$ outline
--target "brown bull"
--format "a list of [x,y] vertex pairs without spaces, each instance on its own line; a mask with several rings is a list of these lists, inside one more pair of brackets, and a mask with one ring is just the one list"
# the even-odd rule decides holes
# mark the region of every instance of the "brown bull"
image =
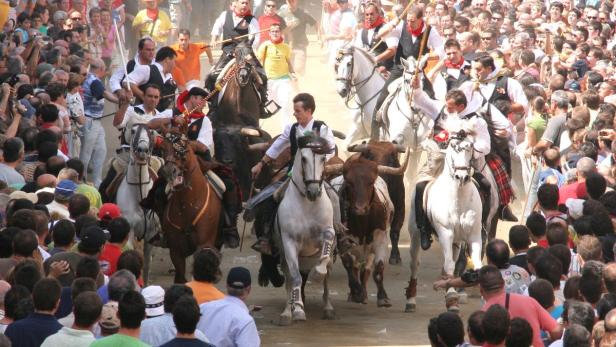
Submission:
[[377,306],[382,307],[389,307],[391,304],[383,285],[385,264],[387,257],[387,229],[393,217],[394,207],[389,195],[386,183],[378,178],[380,174],[397,175],[402,175],[405,171],[408,158],[403,167],[394,167],[379,165],[374,161],[365,158],[359,154],[355,154],[343,164],[343,174],[344,182],[341,190],[348,229],[348,233],[357,240],[358,246],[340,256],[347,271],[350,290],[350,299],[356,302],[367,303],[367,283],[371,273],[378,289],[377,294]]
[[[394,207],[394,214],[390,226],[390,238],[392,246],[389,263],[393,265],[400,264],[401,259],[398,247],[399,235],[404,221],[405,213],[405,189],[402,175],[393,175],[385,173],[379,173],[379,176],[386,182],[390,197]],[[359,144],[349,146],[348,151],[360,153],[361,157],[373,161],[377,164],[396,168],[401,166],[398,159],[398,153],[403,153],[405,149],[403,146],[389,142],[369,141],[371,142]]]

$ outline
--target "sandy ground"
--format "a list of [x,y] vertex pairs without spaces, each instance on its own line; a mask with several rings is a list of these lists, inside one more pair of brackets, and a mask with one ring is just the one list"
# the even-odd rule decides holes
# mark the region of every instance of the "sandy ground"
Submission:
[[[376,308],[376,286],[372,282],[369,286],[369,301],[367,305],[347,302],[348,288],[346,274],[340,261],[335,262],[330,279],[330,296],[336,312],[336,320],[321,320],[322,308],[321,300],[322,286],[310,283],[306,287],[306,304],[307,321],[284,327],[275,324],[287,301],[285,288],[259,287],[256,282],[259,260],[258,254],[248,247],[255,241],[250,232],[250,226],[246,227],[243,250],[223,250],[223,274],[234,266],[244,266],[250,269],[255,283],[247,301],[249,305],[262,306],[262,310],[253,313],[264,346],[428,346],[427,327],[429,319],[444,311],[444,293],[432,291],[432,283],[439,277],[442,264],[442,257],[438,243],[422,255],[417,299],[418,307],[416,313],[404,313],[404,291],[410,274],[409,265],[409,236],[405,225],[400,239],[402,258],[402,265],[387,266],[385,272],[385,286],[393,306],[389,308]],[[306,75],[300,82],[300,91],[314,94],[317,106],[316,118],[323,120],[334,129],[345,131],[349,128],[351,117],[342,100],[335,91],[333,73],[320,54],[318,44],[314,42],[310,46],[307,62]],[[167,250],[157,249],[153,258],[152,282],[164,286],[172,283],[171,266]],[[461,306],[463,320],[481,305],[476,291],[470,291],[468,303]],[[278,134],[283,125],[279,114],[263,122],[262,126],[273,135]],[[115,132],[110,130],[107,140],[110,156],[117,143]],[[511,223],[500,223],[498,236],[505,239]],[[209,69],[204,58],[203,74]],[[107,118],[107,128],[111,129],[111,118]],[[222,291],[225,285],[223,281],[217,285]],[[240,233],[243,225],[239,225]]]

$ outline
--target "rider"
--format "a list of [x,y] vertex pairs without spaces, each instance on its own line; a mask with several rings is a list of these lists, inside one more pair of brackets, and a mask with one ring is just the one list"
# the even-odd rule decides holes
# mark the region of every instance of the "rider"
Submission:
[[[528,107],[528,101],[521,85],[517,80],[507,77],[502,69],[497,68],[494,63],[494,59],[488,55],[480,55],[472,64],[472,80],[467,81],[459,87],[466,95],[475,98],[475,95],[479,95],[482,101],[482,105],[486,106],[488,113],[492,114],[497,111],[502,111],[497,107],[504,102],[511,105],[510,110],[514,113],[525,113]],[[495,154],[499,156],[503,161],[508,181],[511,176],[511,157],[509,149],[509,144],[514,142],[514,140],[508,141],[508,137],[504,134],[498,135],[496,130],[491,129],[492,141],[492,145]],[[510,210],[507,199],[503,199],[501,202],[500,219],[510,221],[517,221],[517,219]]]
[[[376,123],[376,114],[389,94],[388,87],[395,80],[402,76],[403,72],[403,68],[401,62],[402,58],[406,59],[412,57],[418,60],[429,51],[428,49],[440,54],[443,45],[442,40],[437,31],[423,21],[423,8],[419,5],[413,4],[408,13],[405,21],[401,22],[391,33],[394,37],[399,37],[399,40],[390,76],[385,83],[380,94],[375,107],[375,113],[373,117],[373,123]],[[378,124],[373,124],[372,129],[372,137],[378,137]]]
[[[475,169],[474,178],[478,183],[482,192],[489,194],[490,190],[490,184],[481,173],[481,168],[480,164],[491,149],[490,136],[487,122],[475,112],[478,108],[478,99],[468,101],[463,91],[455,89],[448,92],[444,102],[432,99],[422,90],[417,89],[419,84],[415,79],[414,83],[415,93],[415,105],[435,121],[434,140],[430,139],[425,141],[443,141],[441,130],[447,130],[447,119],[453,117],[463,120],[465,130],[474,134],[474,164]],[[442,170],[444,159],[444,154],[438,151],[434,151],[428,155],[428,160],[418,174],[415,197],[415,209],[417,226],[420,231],[422,249],[426,250],[431,246],[433,229],[423,206],[423,195],[428,182],[434,179]],[[486,214],[486,207],[489,208],[489,204],[484,204],[484,218]]]
[[446,90],[447,92],[458,87],[466,81],[471,79],[471,63],[464,59],[460,45],[458,41],[454,39],[448,39],[444,45],[446,59],[439,62],[426,76],[433,84],[439,73],[446,83]]
[[[173,114],[176,121],[180,116],[188,123],[187,132],[187,136],[191,143],[196,154],[206,161],[211,161],[214,147],[213,136],[213,130],[211,122],[202,109],[206,104],[208,93],[202,88],[194,87],[187,91],[181,93],[173,110]],[[237,229],[237,217],[241,209],[239,194],[237,188],[232,179],[232,172],[223,168],[215,170],[217,175],[222,179],[225,185],[226,189],[222,197],[223,210],[224,214],[222,220],[224,224],[223,229],[223,237],[226,248],[237,248],[239,245],[239,235]]]
[[129,91],[121,85],[125,78],[126,78],[125,73],[130,73],[138,66],[148,66],[154,63],[154,60],[156,44],[150,37],[144,37],[138,41],[138,51],[134,58],[128,61],[126,65],[126,71],[121,66],[113,73],[109,80],[109,85],[113,93],[122,101],[130,99],[129,95],[130,95]]
[[[115,192],[108,192],[109,186],[119,174],[123,173],[126,169],[129,161],[130,151],[130,130],[134,125],[141,124],[149,124],[150,128],[158,128],[159,124],[151,122],[156,119],[167,119],[171,116],[170,112],[160,112],[156,108],[161,96],[161,90],[159,86],[152,84],[145,86],[144,98],[143,104],[130,107],[127,101],[120,102],[119,108],[114,117],[113,121],[113,125],[120,130],[120,148],[116,150],[117,155],[113,158],[106,176],[99,187],[102,199],[106,202],[111,202],[115,200],[111,195]],[[129,129],[128,134],[125,129]]]
[[[252,38],[245,36],[240,40],[247,41],[252,40],[253,50],[256,50],[259,41],[259,25],[257,19],[251,13],[250,0],[234,0],[232,3],[232,9],[222,12],[216,21],[211,32],[212,38],[211,46],[215,45],[218,39],[222,37],[225,40],[234,39],[222,44],[222,53],[219,60],[208,75],[205,82],[205,87],[210,90],[214,90],[216,81],[221,71],[233,57],[234,51],[240,39],[234,40],[237,37],[252,34]],[[262,116],[267,116],[271,114],[265,108],[267,101],[267,77],[263,68],[252,54],[251,60],[264,83],[258,86],[261,102],[261,112]],[[211,100],[211,108],[215,107],[217,98]]]
[[[314,119],[313,116],[316,106],[313,96],[307,93],[300,93],[294,97],[293,102],[294,115],[297,120],[295,124],[288,124],[281,135],[277,138],[269,148],[261,160],[251,169],[253,178],[256,178],[264,167],[269,165],[290,145],[291,157],[289,167],[293,164],[295,155],[298,149],[297,139],[307,133],[315,133],[327,140],[331,153],[326,156],[327,160],[334,155],[335,142],[332,130],[324,124],[326,123]],[[260,235],[259,241],[252,247],[263,253],[270,254],[271,252],[270,237],[272,236],[270,228],[266,227],[266,235]],[[331,246],[333,242],[333,234],[331,239],[325,238],[325,242],[330,242],[330,247],[323,247],[322,259],[331,256]],[[277,191],[282,192],[286,189],[289,180],[287,179]],[[271,225],[270,220],[267,226]]]
[[354,46],[369,50],[373,50],[376,55],[375,59],[380,71],[387,70],[391,70],[393,66],[393,58],[396,52],[396,48],[399,40],[388,33],[382,41],[379,40],[378,35],[379,31],[385,27],[385,21],[377,5],[373,2],[369,2],[364,7],[364,17],[363,28],[358,31],[355,37]]
[[138,101],[142,101],[144,96],[144,89],[146,85],[155,84],[159,86],[162,92],[157,108],[161,112],[168,108],[174,99],[175,93],[177,87],[171,75],[175,65],[175,59],[177,55],[175,51],[170,47],[166,46],[159,49],[156,55],[155,62],[151,65],[146,65],[136,66],[134,70],[128,74],[128,81],[124,84],[129,84],[131,91],[136,97]]

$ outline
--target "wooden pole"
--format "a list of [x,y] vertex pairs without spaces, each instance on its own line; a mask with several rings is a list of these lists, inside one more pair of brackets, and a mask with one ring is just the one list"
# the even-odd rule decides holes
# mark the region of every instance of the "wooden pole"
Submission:
[[384,40],[383,37],[389,33],[390,31],[394,29],[410,9],[411,5],[415,2],[412,0],[410,0],[408,4],[403,11],[396,19],[389,23],[394,23],[396,24],[392,26],[386,30],[377,34],[377,37],[379,37],[379,41],[373,47],[373,48],[368,52],[373,53],[374,49],[380,45]]

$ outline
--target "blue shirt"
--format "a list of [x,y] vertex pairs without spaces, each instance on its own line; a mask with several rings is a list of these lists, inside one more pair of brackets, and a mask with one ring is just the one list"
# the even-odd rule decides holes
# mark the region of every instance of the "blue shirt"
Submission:
[[231,296],[226,296],[222,299],[211,301],[200,305],[201,318],[196,328],[204,333],[211,343],[218,347],[260,347],[260,340],[254,319],[250,315],[247,307],[241,299]]
[[[140,340],[152,346],[159,346],[173,340],[177,334],[177,330],[171,313],[165,313],[163,315],[143,320],[141,324],[140,336]],[[204,343],[208,341],[205,335],[200,331],[196,329],[195,334],[196,340],[200,340]],[[206,343],[202,346],[208,346]],[[185,338],[180,340],[186,340]]]
[[35,313],[29,315],[25,318],[17,321],[9,325],[4,333],[11,341],[13,346],[26,347],[39,347],[47,337],[54,334],[60,330],[62,326],[53,315]]

